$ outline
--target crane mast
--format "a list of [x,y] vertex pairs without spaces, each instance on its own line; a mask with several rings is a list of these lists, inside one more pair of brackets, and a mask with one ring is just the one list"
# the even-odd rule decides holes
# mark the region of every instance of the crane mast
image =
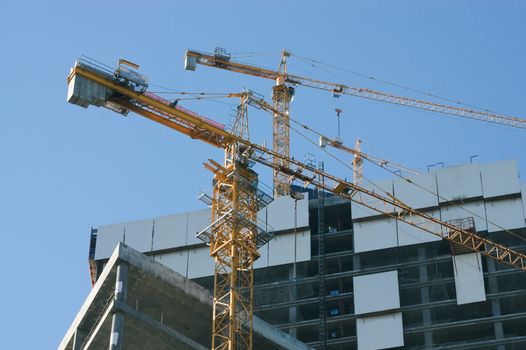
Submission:
[[367,154],[361,151],[361,146],[362,140],[357,138],[354,149],[343,144],[343,142],[333,139],[331,139],[318,133],[319,137],[319,144],[323,149],[327,145],[345,152],[353,154],[354,158],[352,162],[354,175],[354,182],[357,184],[363,184],[363,172],[362,167],[364,159],[381,167],[391,169],[395,169],[398,171],[415,175],[419,175],[418,171],[409,167],[383,159]]
[[[409,167],[367,154],[361,151],[361,140],[357,139],[354,149],[344,145],[342,141],[333,139],[326,136],[304,124],[300,126],[308,130],[309,130],[319,136],[319,147],[324,148],[328,145],[332,147],[354,155],[354,158],[352,162],[354,175],[354,183],[359,184],[363,184],[363,158],[381,167],[393,169],[397,171],[408,173],[414,175],[419,175],[418,171]],[[254,96],[251,92],[248,96],[248,103],[252,105],[257,105],[258,108],[274,115],[280,114],[284,117],[287,116],[266,102],[263,98]],[[240,94],[229,94],[228,97],[236,97]],[[290,128],[290,118],[288,118]],[[290,182],[288,179],[286,182]]]
[[290,53],[283,49],[280,66],[278,70],[281,74],[276,77],[276,84],[273,88],[272,98],[274,108],[276,111],[273,115],[273,150],[277,153],[284,156],[282,159],[275,159],[273,173],[274,196],[277,197],[290,194],[290,184],[286,175],[278,170],[281,167],[287,167],[289,163],[285,160],[290,158],[290,125],[289,108],[292,97],[294,93],[294,88],[290,86],[286,81],[287,67],[286,60]]
[[212,224],[197,235],[210,246],[210,254],[215,259],[212,349],[249,350],[252,346],[253,263],[259,256],[257,249],[268,242],[272,236],[257,226],[257,212],[273,199],[257,188],[257,174],[251,168],[253,161],[286,175],[287,183],[300,180],[305,187],[313,186],[354,202],[385,216],[401,221],[493,259],[526,271],[526,255],[478,235],[473,231],[439,219],[414,209],[388,193],[379,193],[333,175],[251,142],[248,138],[247,109],[250,94],[244,93],[236,95],[242,98],[232,133],[227,131],[222,124],[176,105],[146,90],[143,80],[139,79],[131,83],[107,69],[84,59],[76,62],[68,78],[68,101],[86,108],[90,105],[103,106],[121,114],[126,114],[131,111],[193,138],[226,150],[223,165],[211,160],[204,166],[214,174],[214,184],[212,204]]
[[352,162],[354,171],[353,174],[354,180],[354,184],[361,185],[363,184],[363,155],[361,152],[361,140],[357,139],[355,146],[354,158]]
[[[210,253],[215,262],[214,279],[212,349],[223,350],[252,349],[252,307],[253,263],[259,257],[258,248],[257,213],[267,202],[258,200],[257,191],[258,174],[250,168],[249,157],[246,146],[234,141],[225,148],[225,158],[223,166],[212,160],[204,166],[214,173],[212,205],[211,210],[212,224],[199,235],[210,247]],[[232,131],[235,136],[248,139],[247,106],[246,97],[242,96]]]
[[[284,158],[275,160],[276,163],[273,172],[273,178],[274,196],[277,197],[290,194],[290,183],[287,182],[287,177],[278,170],[282,166],[287,166],[287,159],[290,158],[290,124],[289,119],[290,103],[294,94],[294,87],[287,81],[287,59],[290,55],[289,51],[283,50],[279,67],[276,72],[268,70],[264,75],[264,77],[275,80],[275,85],[272,89],[272,98],[274,110],[273,117],[273,150],[279,154],[284,156]],[[253,67],[236,63],[231,61],[229,56],[224,49],[216,48],[214,55],[194,55],[188,51],[185,60],[185,69],[190,70],[195,70],[197,63],[216,67],[257,76],[262,76],[263,70]]]

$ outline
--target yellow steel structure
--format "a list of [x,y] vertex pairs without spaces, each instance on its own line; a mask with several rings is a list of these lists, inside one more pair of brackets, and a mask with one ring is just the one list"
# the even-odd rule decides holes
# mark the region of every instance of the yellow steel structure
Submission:
[[[331,92],[336,95],[343,94],[389,103],[446,114],[452,115],[510,126],[520,128],[526,128],[526,120],[516,117],[497,114],[489,112],[460,107],[446,105],[433,102],[395,95],[384,92],[337,83],[324,81],[290,74],[285,71],[278,70],[276,71],[260,67],[232,61],[228,55],[215,55],[199,51],[189,50],[186,53],[186,61],[192,60],[193,65],[192,68],[195,69],[195,64],[199,64],[277,81],[282,81],[290,86],[304,86],[314,88]],[[292,55],[289,51],[285,51],[288,57]]]
[[[259,248],[257,220],[257,213],[265,203],[260,200],[257,189],[258,174],[249,168],[250,157],[247,147],[234,140],[225,148],[225,158],[223,166],[212,160],[204,166],[214,173],[214,185],[212,203],[212,222],[207,241],[210,246],[210,254],[215,259],[214,282],[212,348],[219,350],[252,349],[253,262],[259,257],[257,250]],[[247,95],[242,94],[232,132],[236,137],[248,140]]]
[[246,124],[246,98],[242,104],[242,110],[236,119],[239,123],[234,129],[236,133],[228,132],[218,123],[181,107],[168,104],[152,94],[137,92],[132,88],[116,81],[109,75],[87,64],[78,62],[68,77],[69,84],[79,77],[98,84],[111,92],[106,102],[127,111],[131,111],[194,138],[225,149],[225,160],[223,166],[211,160],[205,167],[214,173],[213,223],[203,235],[209,240],[211,254],[216,262],[215,272],[213,348],[230,350],[251,349],[252,343],[251,331],[253,283],[253,262],[258,257],[257,248],[268,241],[268,236],[261,235],[255,223],[257,210],[266,202],[255,186],[258,175],[247,166],[251,160],[286,174],[288,182],[302,181],[305,187],[312,185],[360,204],[385,216],[401,221],[493,259],[526,271],[526,255],[478,235],[472,231],[441,220],[412,208],[392,195],[369,190],[266,148],[250,142],[244,132]]
[[354,155],[354,158],[352,162],[354,174],[354,183],[359,185],[363,183],[363,161],[364,159],[381,167],[397,170],[414,175],[419,175],[418,171],[403,165],[396,163],[367,154],[361,151],[361,145],[362,141],[358,138],[355,143],[355,149],[346,146],[340,141],[328,138],[318,133],[320,137],[320,146],[324,148],[326,144],[332,147]]
[[353,173],[354,179],[354,184],[358,185],[362,185],[363,183],[363,159],[364,157],[362,152],[361,151],[361,140],[357,139],[355,146],[354,158],[352,163],[353,165],[354,175]]
[[[287,159],[290,158],[290,110],[289,106],[294,93],[294,89],[285,78],[287,77],[287,58],[291,54],[287,51],[282,49],[281,61],[278,70],[274,74],[275,85],[272,90],[272,97],[274,110],[273,117],[273,150],[284,157],[281,159],[275,159],[275,165],[273,173],[274,196],[277,197],[290,194],[290,186],[286,175],[282,174],[278,169],[283,166],[288,167]],[[257,68],[230,62],[229,56],[225,54],[224,50],[217,48],[214,55],[200,56],[196,63],[210,62],[208,65],[246,73],[248,69]],[[195,69],[193,51],[188,51],[186,59],[187,63],[187,69]],[[242,69],[236,70],[230,68],[232,64]],[[252,75],[262,76],[254,71],[255,74],[248,73]]]
[[[246,165],[231,157],[223,166],[211,160],[205,167],[214,173],[214,182],[212,212],[213,223],[211,227],[210,252],[215,261],[213,311],[212,348],[217,350],[252,349],[252,306],[253,264],[259,255],[257,251],[257,231],[256,224],[257,213],[259,209],[255,187],[252,183],[257,182],[257,174]],[[234,142],[227,151],[237,152],[239,149]]]
[[258,232],[257,213],[268,201],[257,189],[258,175],[249,168],[249,149],[238,140],[248,140],[247,101],[248,93],[231,94],[231,97],[240,97],[241,101],[233,128],[232,133],[227,133],[219,124],[179,106],[171,106],[161,99],[152,94],[148,95],[140,93],[115,81],[110,77],[85,64],[79,63],[72,71],[68,79],[68,83],[77,75],[99,84],[115,92],[116,96],[112,102],[126,110],[130,110],[191,137],[225,149],[225,157],[223,166],[212,160],[204,166],[215,174],[213,180],[214,185],[212,204],[212,224],[199,236],[210,245],[210,254],[215,260],[214,280],[212,349],[223,350],[235,350],[252,349],[253,262],[259,257],[257,249],[268,241],[269,237],[263,232]]
[[289,55],[287,51],[283,50],[281,63],[278,70],[281,74],[276,79],[276,84],[273,88],[272,98],[275,111],[273,117],[273,151],[285,157],[281,159],[274,159],[273,179],[274,193],[276,197],[290,194],[290,184],[286,175],[277,170],[282,166],[287,167],[288,165],[287,159],[290,158],[290,106],[293,91],[283,78],[287,73],[287,67],[286,60]]
[[[363,160],[365,159],[381,167],[397,170],[414,175],[419,175],[418,171],[409,167],[383,159],[367,154],[361,151],[361,140],[357,139],[354,149],[347,146],[340,141],[332,139],[312,129],[305,124],[301,124],[302,128],[309,130],[319,136],[319,146],[323,148],[328,144],[332,147],[354,155],[354,158],[352,162],[354,175],[354,183],[359,185],[363,183]],[[252,95],[248,95],[249,102],[256,105],[260,108],[274,115],[286,116],[281,112],[261,98],[258,98]],[[287,175],[283,174],[285,183],[289,184],[290,180]],[[229,94],[228,97],[236,97],[240,94]],[[280,163],[277,161],[273,168],[279,167]],[[286,118],[287,121],[290,129],[290,118]]]
[[[274,112],[273,125],[273,150],[288,159],[290,154],[289,105],[294,87],[298,85],[324,90],[331,92],[336,96],[343,94],[389,103],[441,113],[505,125],[520,128],[526,128],[526,120],[515,117],[501,115],[484,111],[452,106],[390,94],[365,88],[354,87],[338,83],[323,81],[287,73],[286,59],[292,55],[289,51],[282,50],[282,56],[280,65],[277,71],[243,63],[233,61],[224,49],[217,48],[215,54],[210,54],[202,51],[188,50],[185,55],[186,69],[195,70],[197,64],[208,66],[273,80],[277,83],[273,88],[273,96],[274,107],[278,112]],[[410,173],[417,174],[412,169],[363,154],[359,149],[360,142],[356,143],[356,150],[345,146],[341,142],[325,138],[328,144],[334,147],[355,154],[353,162],[355,183],[359,184],[363,182],[362,164],[365,159],[383,166],[391,166]],[[286,161],[275,160],[274,175],[274,192],[276,196],[287,194],[290,192],[285,174],[275,169],[281,166],[287,166]]]
[[119,59],[118,63],[119,67],[121,65],[126,65],[130,67],[135,69],[139,69],[140,68],[139,65],[136,64],[128,60],[124,59]]

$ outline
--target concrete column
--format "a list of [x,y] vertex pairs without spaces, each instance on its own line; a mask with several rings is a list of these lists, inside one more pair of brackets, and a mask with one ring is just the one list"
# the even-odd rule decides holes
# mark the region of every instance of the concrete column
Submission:
[[361,270],[361,263],[360,256],[358,254],[354,253],[353,256],[353,269],[354,271],[358,271]]
[[[426,307],[422,309],[422,317],[424,326],[430,326],[432,323],[431,317],[431,313],[429,308]],[[428,281],[427,265],[423,264],[419,264],[419,278],[420,282],[424,282]],[[429,286],[423,286],[420,290],[422,304],[427,304],[430,302],[429,291]],[[431,331],[425,331],[424,334],[425,344],[425,348],[433,348],[433,339]],[[418,247],[418,255],[419,261],[425,261],[426,257],[425,247]]]
[[[122,338],[124,317],[124,313],[118,310],[113,313],[112,320],[110,339],[109,350],[122,350]],[[117,268],[115,288],[114,299],[116,302],[120,302],[125,303],[126,299],[128,276],[128,266],[126,263],[120,262]]]
[[[489,294],[493,294],[498,293],[498,282],[496,277],[488,277],[488,288]],[[500,339],[504,338],[503,327],[501,321],[495,321],[494,324],[495,339]],[[493,316],[500,316],[501,314],[500,299],[491,299],[492,312]],[[496,270],[495,261],[492,259],[487,259],[488,272],[493,274]],[[505,350],[505,346],[503,345],[497,346],[497,350]]]
[[73,339],[73,345],[72,349],[75,350],[80,350],[89,332],[82,329],[78,328],[75,331]]
[[[289,281],[290,285],[289,292],[289,301],[297,301],[297,288],[296,284],[297,276],[297,267],[296,263],[293,263],[289,271]],[[297,323],[297,306],[290,306],[288,312],[289,310],[289,323]],[[297,327],[291,327],[288,332],[293,337],[297,338]]]

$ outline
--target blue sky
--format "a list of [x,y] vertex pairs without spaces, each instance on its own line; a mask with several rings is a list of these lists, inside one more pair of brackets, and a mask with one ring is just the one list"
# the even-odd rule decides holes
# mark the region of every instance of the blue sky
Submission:
[[[221,161],[222,152],[135,116],[121,117],[109,111],[92,107],[87,110],[66,103],[66,76],[77,57],[84,54],[113,66],[120,57],[139,63],[154,84],[180,91],[238,92],[246,86],[270,98],[272,82],[204,67],[194,72],[183,71],[183,55],[187,48],[212,51],[218,45],[232,52],[270,52],[274,54],[241,58],[247,62],[277,68],[281,48],[339,67],[526,119],[526,46],[526,3],[520,1],[336,1],[331,3],[314,1],[215,2],[121,1],[13,1],[0,4],[2,102],[0,137],[0,212],[4,248],[0,263],[2,275],[0,333],[0,347],[7,349],[56,349],[90,289],[87,259],[90,227],[201,208],[196,196],[199,189],[210,189],[211,175],[201,166],[209,157]],[[450,165],[469,162],[470,156],[477,154],[479,163],[516,158],[521,175],[526,173],[526,131],[346,97],[335,99],[329,94],[298,87],[290,115],[330,136],[336,136],[335,108],[342,108],[342,139],[351,146],[357,137],[364,139],[364,151],[426,171],[427,165],[440,162]],[[422,98],[417,94],[338,70],[334,76],[291,58],[289,72]],[[237,101],[187,101],[184,106],[228,124],[228,113]],[[266,114],[251,111],[252,140],[270,144],[271,121]],[[315,153],[317,160],[326,160],[323,154],[292,133],[292,154],[300,160],[306,152]],[[327,161],[326,169],[342,177],[353,178],[349,170]],[[377,180],[390,175],[368,167],[365,175]],[[260,168],[263,180],[270,184],[268,171]],[[351,161],[348,155],[338,154],[343,160]]]

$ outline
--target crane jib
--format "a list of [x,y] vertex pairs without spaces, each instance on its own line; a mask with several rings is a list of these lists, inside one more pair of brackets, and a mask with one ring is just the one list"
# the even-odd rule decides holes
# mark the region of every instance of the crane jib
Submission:
[[223,59],[219,57],[201,52],[188,50],[186,56],[196,57],[196,63],[212,67],[219,68],[236,72],[269,79],[276,79],[282,75],[288,84],[308,87],[328,91],[337,95],[344,94],[387,103],[401,105],[407,107],[425,110],[442,114],[452,115],[461,117],[519,128],[526,128],[526,120],[521,118],[494,113],[488,111],[472,109],[448,105],[406,97],[369,89],[350,86],[343,84],[333,82],[329,82],[290,74],[285,74],[256,66]]

